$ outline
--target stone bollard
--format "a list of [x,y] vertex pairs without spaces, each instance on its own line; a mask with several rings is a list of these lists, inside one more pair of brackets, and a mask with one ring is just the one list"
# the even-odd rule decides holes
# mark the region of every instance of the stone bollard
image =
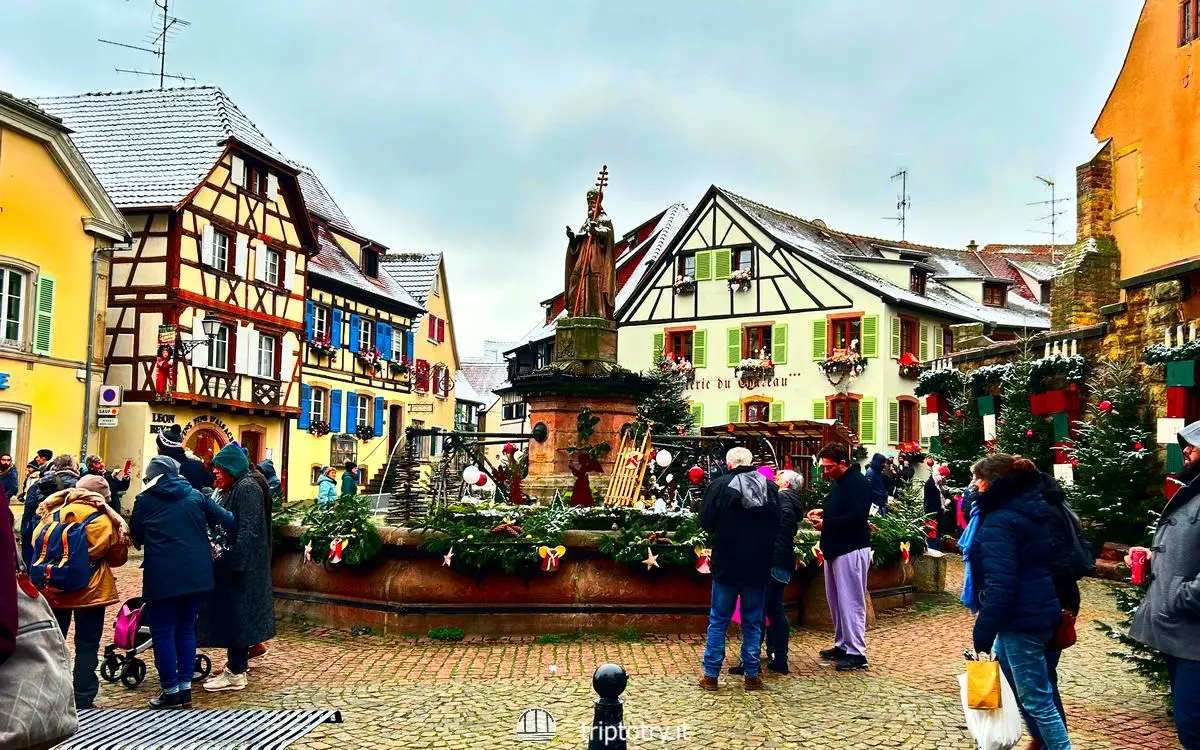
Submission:
[[623,724],[623,702],[619,697],[627,687],[628,676],[623,668],[614,664],[604,664],[597,668],[593,677],[593,688],[600,697],[595,700],[593,723],[589,737],[588,750],[627,750],[627,741]]

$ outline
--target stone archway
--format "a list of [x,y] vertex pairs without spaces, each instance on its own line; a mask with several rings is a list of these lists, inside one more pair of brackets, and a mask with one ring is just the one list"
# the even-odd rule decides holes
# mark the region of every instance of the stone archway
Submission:
[[205,466],[211,468],[212,460],[216,453],[228,443],[227,436],[217,429],[201,425],[195,427],[185,436],[184,445],[195,457],[204,462]]

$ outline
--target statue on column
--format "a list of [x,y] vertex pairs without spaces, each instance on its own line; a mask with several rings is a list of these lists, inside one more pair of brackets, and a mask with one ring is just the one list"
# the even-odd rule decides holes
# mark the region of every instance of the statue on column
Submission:
[[615,262],[615,237],[612,223],[603,210],[603,191],[608,179],[607,167],[601,170],[595,188],[587,192],[588,217],[577,233],[568,225],[566,232],[568,239],[565,275],[565,307],[568,317],[588,317],[615,320],[616,281]]

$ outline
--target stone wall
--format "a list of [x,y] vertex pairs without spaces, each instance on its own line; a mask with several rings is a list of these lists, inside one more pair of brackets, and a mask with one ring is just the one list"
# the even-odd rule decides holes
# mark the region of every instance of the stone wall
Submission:
[[1112,234],[1113,197],[1111,144],[1106,144],[1091,161],[1077,167],[1077,243],[1066,254],[1051,291],[1051,329],[1058,331],[1079,327],[1096,325],[1102,321],[1101,308],[1118,302],[1120,298],[1120,254]]

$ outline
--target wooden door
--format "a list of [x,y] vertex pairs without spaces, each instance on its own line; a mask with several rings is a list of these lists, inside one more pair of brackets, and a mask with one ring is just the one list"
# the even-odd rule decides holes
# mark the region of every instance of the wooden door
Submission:
[[402,437],[402,406],[398,405],[392,405],[389,410],[388,441],[388,448],[389,456],[393,452],[396,446]]

